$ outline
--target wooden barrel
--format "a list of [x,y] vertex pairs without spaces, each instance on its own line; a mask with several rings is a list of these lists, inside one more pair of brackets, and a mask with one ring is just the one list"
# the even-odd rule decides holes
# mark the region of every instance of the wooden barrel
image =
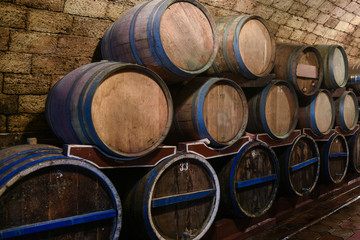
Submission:
[[246,131],[252,133],[266,133],[275,139],[284,139],[289,136],[296,126],[298,118],[299,105],[298,104],[298,99],[294,89],[289,82],[278,80],[273,80],[253,96],[251,96],[245,91],[248,98],[249,114],[249,118]]
[[357,64],[351,64],[349,67],[349,73],[348,80],[346,86],[351,88],[355,91],[357,95],[360,95],[360,63],[355,63]]
[[155,0],[151,1],[147,1],[137,5],[125,13],[107,29],[102,40],[101,46],[103,58],[108,60],[135,63],[147,66],[159,74],[165,81],[172,82],[182,79],[192,77],[205,71],[210,67],[216,55],[218,48],[218,41],[216,30],[215,23],[210,14],[204,6],[193,0],[183,0],[179,1],[167,0]]
[[280,179],[280,173],[278,160],[273,150],[267,145],[261,142],[250,142],[242,147],[238,154],[223,168],[219,174],[219,178],[221,190],[221,204],[220,209],[226,213],[240,217],[258,217],[266,213],[272,205],[277,193]]
[[326,143],[318,142],[319,146],[321,158],[321,175],[324,182],[334,183],[338,183],[342,181],[345,177],[348,166],[349,158],[349,151],[346,139],[342,134],[334,133]]
[[204,235],[211,225],[216,215],[218,209],[220,193],[218,179],[216,173],[208,162],[198,155],[187,153],[180,153],[161,162],[148,172],[134,187],[126,199],[124,205],[125,216],[129,216],[128,227],[134,227],[132,233],[143,239],[200,239]]
[[62,154],[62,149],[48,145],[20,145],[0,150],[0,238],[5,239],[15,237],[23,239],[54,239],[55,235],[58,239],[118,239],[120,233],[122,216],[120,199],[114,187],[110,181],[104,174],[91,164],[81,159],[67,157]]
[[311,97],[309,101],[304,101],[301,105],[299,109],[299,115],[298,128],[310,128],[316,135],[321,136],[325,135],[329,133],[333,127],[335,122],[335,104],[333,99],[329,91],[325,89],[320,89],[317,94]]
[[61,79],[50,91],[46,105],[47,120],[54,133],[66,143],[71,144],[75,143],[96,145],[111,155],[130,158],[144,155],[155,149],[165,138],[171,125],[173,114],[173,107],[170,93],[166,85],[159,76],[147,68],[138,65],[112,62],[98,62],[85,65],[74,70]]
[[276,76],[276,78],[289,81],[293,84],[294,87],[299,96],[311,96],[315,94],[319,89],[322,83],[323,79],[323,67],[322,60],[321,56],[319,52],[315,47],[311,46],[304,45],[282,44],[278,44],[276,50],[276,56],[274,68],[274,72]]
[[345,131],[349,131],[353,130],[356,126],[358,122],[359,113],[359,109],[358,100],[356,96],[353,92],[349,91],[345,91],[340,97],[335,100],[336,118],[335,116],[336,125],[341,127],[341,129]]
[[216,27],[218,32],[219,42],[219,50],[215,59],[212,65],[208,72],[210,75],[215,73],[219,76],[221,76],[225,73],[232,73],[241,74],[244,78],[253,79],[264,76],[270,73],[274,65],[275,53],[275,39],[267,22],[261,17],[253,15],[240,15],[238,16],[226,16],[221,18],[216,21]]
[[348,141],[349,155],[349,170],[351,170],[356,173],[360,173],[360,132],[358,129],[351,137]]
[[318,181],[320,172],[320,155],[318,147],[314,139],[309,136],[305,134],[301,134],[303,135],[298,136],[291,145],[287,146],[285,150],[280,154],[278,156],[280,164],[281,174],[281,186],[285,193],[291,196],[302,197],[307,195],[312,192],[316,185]]
[[348,78],[348,61],[346,53],[343,47],[339,45],[316,45],[313,47],[316,47],[322,56],[324,69],[324,75],[323,86],[328,89],[334,89],[342,87],[346,85]]
[[210,145],[216,147],[230,145],[239,139],[245,131],[248,119],[248,108],[246,98],[240,86],[233,81],[225,78],[195,78],[177,93],[177,97],[175,101],[175,107],[174,125],[181,140],[184,141],[197,140],[206,138],[210,141]]

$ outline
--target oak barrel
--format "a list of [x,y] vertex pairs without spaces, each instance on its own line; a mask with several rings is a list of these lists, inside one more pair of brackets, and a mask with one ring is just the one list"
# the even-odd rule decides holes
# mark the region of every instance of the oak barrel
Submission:
[[315,47],[306,45],[278,44],[276,50],[276,57],[274,67],[274,71],[276,78],[289,81],[292,83],[295,89],[299,96],[311,96],[315,94],[321,86],[323,79],[323,65],[321,56],[319,52]]
[[321,175],[324,182],[334,183],[338,183],[342,181],[345,177],[348,168],[349,158],[349,151],[347,142],[344,136],[335,132],[328,141],[324,142],[318,142],[321,158]]
[[360,131],[358,130],[348,139],[349,157],[349,170],[359,174],[360,172]]
[[299,115],[298,128],[310,128],[316,135],[321,136],[328,134],[332,129],[334,125],[335,121],[335,104],[333,99],[329,91],[325,89],[321,89],[307,101],[303,101],[299,109]]
[[211,225],[216,215],[218,209],[220,193],[219,185],[217,175],[209,163],[204,159],[198,155],[187,153],[178,153],[177,155],[167,158],[161,162],[152,169],[143,177],[135,185],[126,198],[124,205],[124,210],[129,218],[128,226],[132,226],[134,229],[132,233],[142,239],[200,239],[204,235]]
[[350,65],[349,63],[349,73],[348,80],[346,86],[351,88],[355,91],[357,95],[360,95],[360,62],[353,64]]
[[232,160],[223,168],[219,174],[219,178],[221,190],[221,204],[220,209],[224,212],[239,217],[249,217],[251,218],[258,217],[266,213],[272,205],[277,193],[280,179],[280,172],[278,160],[274,152],[269,146],[264,143],[255,141],[245,144]]
[[102,54],[103,58],[108,60],[135,63],[147,66],[159,74],[162,78],[170,83],[192,77],[205,71],[210,67],[216,55],[218,48],[218,40],[216,32],[215,22],[210,14],[202,4],[193,0],[183,0],[179,1],[169,0],[154,0],[144,2],[137,5],[125,13],[107,29],[101,43]]
[[353,92],[349,91],[344,91],[342,95],[338,98],[335,99],[335,103],[336,115],[335,119],[336,125],[341,127],[342,130],[346,131],[350,131],[354,129],[357,125],[359,116],[359,108],[357,96]]
[[248,119],[248,110],[247,101],[244,93],[239,85],[233,81],[225,78],[196,78],[192,80],[176,93],[177,97],[174,97],[174,107],[175,111],[174,120],[174,125],[181,140],[186,141],[197,140],[207,138],[210,142],[210,146],[218,147],[230,145],[236,141],[244,134]]
[[320,173],[320,155],[318,147],[314,139],[304,133],[296,138],[292,144],[286,147],[284,151],[280,154],[278,154],[281,172],[281,183],[282,189],[286,194],[291,196],[302,197],[307,195],[312,192],[316,185],[318,181]]
[[275,139],[285,139],[295,129],[298,119],[299,104],[297,96],[294,89],[289,82],[281,80],[273,80],[253,95],[247,87],[245,93],[248,99],[249,114],[249,118],[246,131],[252,133],[266,133]]
[[116,190],[111,182],[104,174],[91,164],[81,159],[63,156],[62,149],[50,145],[37,144],[33,145],[20,145],[0,150],[0,239],[16,237],[23,239],[69,239],[119,239],[122,217],[122,211],[120,199]]
[[221,77],[224,73],[234,73],[239,74],[248,79],[253,79],[265,76],[270,73],[274,65],[275,53],[275,39],[269,26],[265,20],[259,16],[253,15],[240,15],[238,16],[227,16],[220,18],[216,21],[216,27],[218,32],[219,42],[219,50],[213,63],[208,72],[210,74],[216,74]]
[[348,62],[347,55],[343,47],[339,45],[317,45],[313,46],[316,47],[320,53],[323,60],[324,71],[324,75],[323,86],[328,89],[334,89],[339,88],[345,86],[348,80]]
[[166,85],[160,77],[152,71],[142,66],[133,64],[110,62],[98,62],[82,66],[69,73],[64,77],[51,89],[47,99],[46,112],[48,122],[55,134],[66,143],[71,144],[75,143],[96,145],[109,154],[130,159],[147,154],[156,148],[165,138],[171,125],[173,114],[172,98]]

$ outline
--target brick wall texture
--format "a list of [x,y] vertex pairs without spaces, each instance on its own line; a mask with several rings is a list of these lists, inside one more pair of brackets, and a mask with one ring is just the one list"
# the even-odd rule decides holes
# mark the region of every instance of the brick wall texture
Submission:
[[[56,82],[69,72],[78,67],[88,63],[101,60],[100,49],[101,39],[106,29],[122,14],[143,0],[0,0],[0,147],[22,143],[27,136],[36,137],[48,134],[51,136],[51,131],[45,119],[45,105],[47,93]],[[286,42],[304,44],[339,44],[345,48],[350,63],[358,62],[360,54],[360,0],[238,0],[234,1],[224,0],[199,0],[210,12],[215,19],[225,15],[251,14],[260,16],[269,22],[277,42]]]

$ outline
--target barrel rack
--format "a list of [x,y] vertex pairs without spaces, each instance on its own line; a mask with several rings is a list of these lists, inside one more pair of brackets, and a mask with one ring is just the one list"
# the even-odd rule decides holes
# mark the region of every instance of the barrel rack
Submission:
[[[299,135],[305,134],[313,138],[316,142],[321,141],[328,141],[332,135],[339,133],[346,137],[351,136],[360,129],[358,124],[352,131],[344,132],[341,128],[337,126],[324,136],[319,136],[313,133],[311,129],[295,129],[286,139],[280,140],[274,140],[267,134],[253,134],[247,133],[235,143],[229,146],[222,148],[212,148],[207,145],[207,139],[196,141],[179,143],[178,146],[160,146],[150,154],[139,158],[130,160],[113,157],[105,153],[95,146],[89,145],[78,145],[68,144],[63,146],[64,154],[70,157],[78,157],[91,162],[96,165],[99,169],[118,168],[153,167],[165,159],[174,155],[178,152],[187,152],[196,154],[201,156],[207,160],[215,161],[223,157],[237,154],[243,146],[252,141],[261,141],[273,148],[287,146],[292,144]],[[309,208],[317,205],[322,201],[345,192],[352,188],[360,182],[360,177],[348,173],[344,181],[337,185],[318,183],[314,190],[310,195],[299,198],[290,198],[286,196],[278,195],[269,211],[261,217],[249,219],[243,218],[234,219],[232,218],[221,218],[216,220],[205,235],[203,239],[207,240],[224,239],[243,239],[270,227],[275,226],[278,222],[303,211]]]

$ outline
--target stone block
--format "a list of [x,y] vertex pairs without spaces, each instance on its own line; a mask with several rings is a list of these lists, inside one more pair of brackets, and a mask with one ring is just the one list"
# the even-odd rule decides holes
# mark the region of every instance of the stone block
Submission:
[[330,28],[335,28],[338,24],[338,23],[341,21],[333,17],[331,17],[326,21],[327,22],[323,25]]
[[314,19],[315,22],[321,24],[325,24],[326,20],[327,22],[330,17],[330,15],[322,13],[318,13],[320,14]]
[[[342,21],[349,22],[351,23],[355,18],[355,15],[351,13],[347,12],[345,12],[345,14],[340,17],[341,22]],[[360,19],[359,16],[358,18]],[[359,21],[358,23],[360,23]]]
[[48,93],[51,80],[51,76],[37,75],[12,74],[5,74],[3,82],[3,92],[6,94],[46,94]]
[[254,14],[260,16],[266,20],[270,19],[270,18],[275,11],[274,9],[270,7],[265,5],[259,4],[256,8]]
[[334,4],[340,7],[340,8],[344,8],[349,4],[351,4],[349,3],[353,0],[336,0]]
[[329,39],[334,40],[338,33],[338,31],[333,29],[327,28],[325,33],[324,37]]
[[273,5],[273,0],[258,0],[257,2],[261,3],[262,4],[270,6],[272,3]]
[[29,27],[28,25],[29,30],[52,33],[70,33],[72,26],[73,22],[73,18],[71,15],[62,13],[51,12],[40,10],[31,10],[29,13]]
[[45,106],[47,95],[20,95],[19,98],[19,113],[41,113],[45,112]]
[[345,8],[345,10],[352,13],[359,10],[360,6],[359,4],[353,1],[349,3]]
[[[117,20],[120,16],[133,7],[129,5],[113,3],[109,2],[106,10],[105,17],[112,20],[113,21]],[[230,2],[229,0],[228,2]]]
[[335,41],[337,41],[343,44],[349,44],[350,42],[350,37],[347,33],[343,32],[338,32],[338,33],[335,38]]
[[108,1],[106,0],[81,0],[83,1],[75,0],[68,0],[65,2],[64,11],[66,13],[68,13],[76,15],[92,17],[103,18],[105,17]]
[[294,2],[288,12],[289,13],[293,15],[299,16],[303,16],[304,14],[308,9],[308,7],[307,6],[303,4],[298,2]]
[[310,33],[306,35],[303,41],[304,43],[310,45],[314,44],[317,38],[317,35],[313,34],[314,33]]
[[360,16],[356,16],[349,22],[353,25],[359,25],[360,23]]
[[233,8],[233,10],[242,13],[253,14],[255,10],[256,5],[255,1],[249,0],[243,0],[241,1],[236,1],[236,3]]
[[284,25],[288,20],[291,16],[291,15],[285,12],[279,11],[275,11],[271,17],[270,20],[271,21],[275,22],[281,25]]
[[304,23],[306,20],[304,18],[295,16],[291,16],[286,23],[286,26],[297,29],[301,29],[301,27]]
[[349,24],[345,31],[346,32],[350,34],[352,34],[355,30],[355,26],[351,24]]
[[309,32],[313,32],[315,28],[317,25],[316,23],[308,21],[305,21],[301,27],[301,31],[302,30]]
[[336,25],[335,29],[340,31],[344,31],[343,32],[347,30],[350,24],[347,22],[341,21]]
[[[5,133],[6,131],[6,117],[5,115],[1,115],[0,113],[0,133]],[[0,141],[1,143],[1,139],[0,137]]]
[[48,130],[49,128],[46,121],[45,114],[25,114],[27,113],[23,114],[9,115],[7,121],[7,130],[10,132],[22,132]]
[[35,74],[43,74],[47,75],[60,74],[66,74],[74,69],[74,61],[75,61],[73,57],[60,56],[54,55],[35,55],[33,58],[32,73]]
[[96,38],[102,38],[104,34],[107,29],[112,23],[112,22],[108,20],[92,19],[84,17],[74,17],[74,23],[73,27],[72,32],[73,35],[89,37]]
[[290,39],[298,42],[302,42],[304,39],[306,35],[307,34],[303,31],[295,29],[290,36]]
[[16,114],[18,111],[18,96],[16,95],[10,95],[0,94],[0,114],[8,115],[11,114]]
[[285,26],[281,25],[278,30],[276,34],[277,39],[278,38],[281,38],[288,39],[294,30],[295,29]]
[[315,20],[318,16],[320,12],[320,11],[314,8],[309,8],[303,15],[304,18],[311,20]]
[[31,54],[22,53],[6,52],[0,52],[0,72],[24,73],[30,73],[31,69]]
[[44,54],[49,53],[55,53],[57,49],[57,36],[54,34],[35,32],[14,31],[10,31],[10,38],[11,38],[9,47],[10,51],[18,52],[35,53],[40,53]]
[[278,30],[280,25],[277,23],[273,21],[269,20],[267,22],[269,25],[272,33],[275,35],[275,34]]
[[24,7],[2,2],[0,2],[0,26],[10,27],[17,28],[25,28],[26,26],[26,10]]
[[64,0],[15,0],[15,3],[18,5],[24,5],[31,8],[42,9],[51,11],[55,11],[59,12],[63,11],[64,7]]
[[325,1],[318,9],[322,12],[326,14],[328,14],[332,13],[332,12],[335,8],[336,6],[332,3],[328,1]]
[[274,2],[272,4],[273,7],[280,10],[285,11],[285,12],[289,10],[293,3],[293,0],[274,0]]
[[61,55],[71,56],[78,57],[92,57],[94,54],[96,48],[100,41],[99,39],[95,38],[82,37],[78,36],[68,35],[64,35],[59,37],[58,42],[58,49],[57,53]]
[[320,4],[323,4],[325,0],[319,0],[315,1],[308,1],[307,0],[306,5],[312,8],[318,8],[322,5]]
[[341,8],[336,6],[331,12],[330,15],[335,18],[340,18],[347,12]]
[[8,42],[9,43],[10,32],[9,28],[5,27],[0,27],[0,50],[3,51],[9,50],[8,49],[8,44],[9,46]]
[[314,43],[315,45],[322,44],[327,44],[328,41],[329,40],[321,36],[318,36]]
[[358,29],[354,31],[352,35],[357,38],[360,38],[360,28],[358,28]]

